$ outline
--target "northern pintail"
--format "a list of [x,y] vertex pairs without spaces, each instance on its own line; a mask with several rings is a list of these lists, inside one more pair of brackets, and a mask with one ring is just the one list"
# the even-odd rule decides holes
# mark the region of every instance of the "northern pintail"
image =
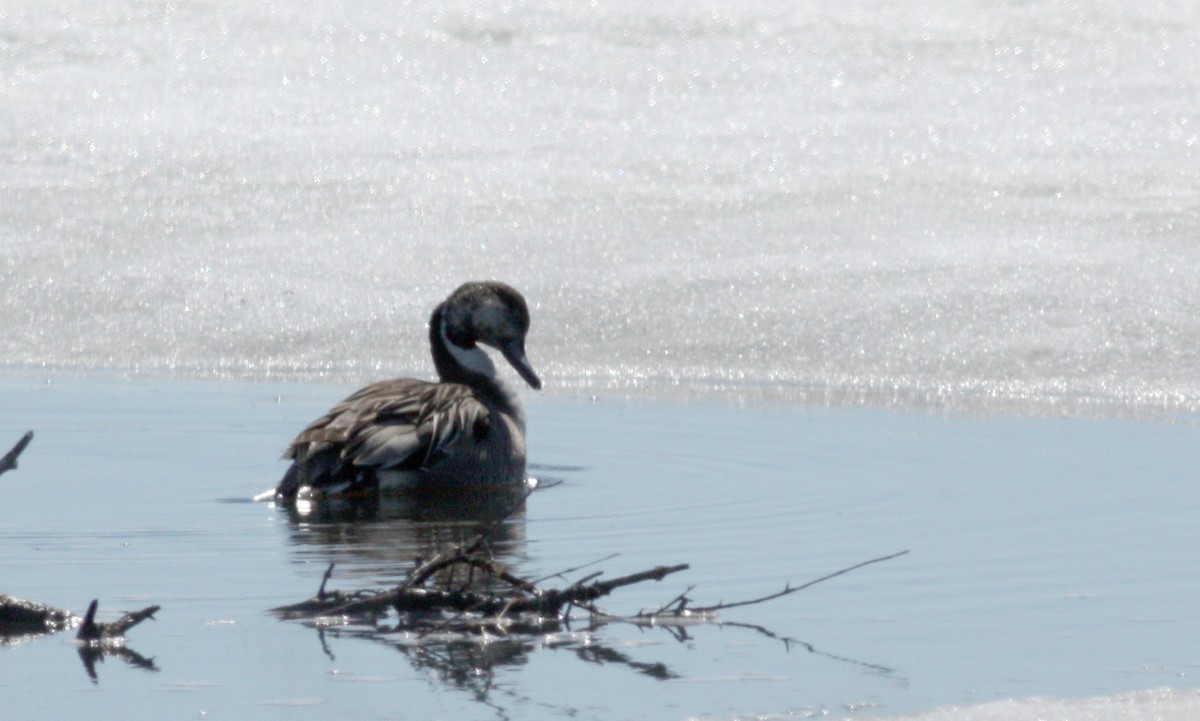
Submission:
[[289,500],[300,494],[322,496],[392,488],[425,489],[518,483],[524,479],[526,458],[524,417],[516,396],[502,383],[490,356],[479,344],[497,349],[532,389],[542,385],[523,348],[531,320],[525,300],[515,289],[501,282],[472,282],[462,285],[433,310],[429,325],[431,351],[440,382],[403,378],[381,381],[362,388],[312,423],[294,439],[283,457],[293,462],[276,488],[275,496]]

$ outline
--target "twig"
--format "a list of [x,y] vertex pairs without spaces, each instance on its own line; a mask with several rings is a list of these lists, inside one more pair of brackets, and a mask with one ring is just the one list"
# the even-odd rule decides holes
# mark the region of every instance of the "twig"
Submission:
[[463,563],[484,571],[494,577],[504,581],[515,588],[528,592],[537,592],[538,588],[531,582],[527,581],[512,574],[504,567],[491,559],[473,557],[463,560]]
[[815,579],[794,587],[789,584],[781,591],[761,597],[744,601],[729,603],[719,603],[713,606],[701,607],[692,607],[688,612],[702,614],[737,607],[761,603],[791,594],[865,566],[893,559],[908,554],[907,550],[862,562]]
[[[470,558],[470,552],[462,547],[456,547],[437,553],[434,557],[416,567],[400,585],[400,589],[419,587],[427,580],[440,571],[444,569],[466,561]],[[471,549],[478,543],[478,539],[470,545]]]
[[[681,571],[689,569],[689,564],[678,564],[673,566],[658,566],[649,570],[605,581],[597,581],[587,586],[579,588],[578,592],[569,594],[573,597],[569,599],[573,604],[582,601],[592,601],[602,596],[607,595],[617,588],[649,580],[661,581],[665,576]],[[577,587],[573,585],[568,591]]]
[[686,595],[694,590],[695,586],[693,585],[688,587],[674,598],[666,603],[661,605],[659,609],[649,614],[638,613],[637,616],[648,615],[657,615],[667,612],[672,606],[676,606],[671,612],[675,614],[681,614],[685,609],[690,600]]
[[531,487],[524,490],[518,498],[502,513],[498,514],[496,518],[478,528],[474,541],[463,549],[467,553],[475,552],[484,546],[492,533],[511,518],[525,503],[532,494],[536,488]]
[[324,574],[318,590],[317,597],[320,601],[326,599],[326,584],[330,579],[335,566],[334,562],[331,561]]
[[597,578],[603,575],[603,571],[597,571],[581,578],[572,584],[569,588],[573,589],[582,587],[584,584]]
[[154,614],[160,610],[160,606],[154,605],[138,611],[124,614],[115,621],[105,624],[100,624],[102,631],[102,636],[106,638],[122,637],[129,629],[148,619],[154,621]]
[[583,606],[621,587],[649,580],[662,580],[666,575],[688,569],[687,563],[673,566],[660,566],[641,572],[605,581],[595,581],[586,585],[577,583],[564,589],[537,590],[527,595],[514,596],[461,589],[433,589],[408,585],[351,598],[337,593],[333,602],[316,599],[273,610],[284,615],[300,615],[355,616],[384,613],[394,608],[398,611],[468,611],[488,615],[500,613],[532,613],[549,617],[559,616],[564,606],[575,605]]
[[97,623],[94,619],[98,606],[98,600],[93,599],[90,604],[87,611],[80,625],[76,638],[82,641],[95,641],[107,639],[114,639],[122,637],[127,630],[147,619],[153,620],[153,615],[161,608],[156,605],[134,612],[125,614],[115,621],[108,623]]
[[32,439],[33,435],[33,431],[28,431],[22,437],[3,457],[0,457],[0,474],[17,468],[17,459]]
[[566,569],[532,581],[530,582],[535,585],[543,582],[552,578],[562,578],[565,580],[566,575],[590,566],[618,557],[620,553],[614,553],[599,559],[585,563],[575,567]]
[[438,553],[434,557],[415,568],[401,584],[401,588],[409,588],[418,587],[440,570],[464,561],[484,547],[492,533],[512,516],[530,496],[534,489],[531,488],[522,493],[519,499],[515,500],[505,512],[499,515],[493,520],[477,529],[475,537],[468,543],[454,547]]

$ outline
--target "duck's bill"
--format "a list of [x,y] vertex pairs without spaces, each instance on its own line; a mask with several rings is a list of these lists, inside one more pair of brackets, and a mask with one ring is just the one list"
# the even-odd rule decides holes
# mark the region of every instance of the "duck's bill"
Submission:
[[540,389],[541,382],[526,356],[523,343],[519,341],[514,341],[500,346],[501,352],[511,365],[533,390]]

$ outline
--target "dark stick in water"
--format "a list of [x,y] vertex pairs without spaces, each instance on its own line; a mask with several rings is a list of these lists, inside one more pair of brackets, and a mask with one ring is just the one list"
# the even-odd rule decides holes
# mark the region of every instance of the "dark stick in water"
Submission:
[[92,600],[77,632],[77,640],[94,641],[104,639],[114,639],[123,637],[127,630],[147,619],[154,620],[153,614],[160,610],[160,606],[154,605],[136,612],[123,614],[118,620],[109,623],[95,622],[95,616],[98,605],[98,600]]
[[10,451],[0,458],[0,474],[17,468],[17,459],[32,439],[33,435],[33,431],[28,431],[22,437],[14,446]]

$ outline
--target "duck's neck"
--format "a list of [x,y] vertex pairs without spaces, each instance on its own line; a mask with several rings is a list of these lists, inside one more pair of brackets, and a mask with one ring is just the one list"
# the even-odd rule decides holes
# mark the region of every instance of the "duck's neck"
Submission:
[[429,327],[430,343],[434,363],[440,380],[445,383],[460,383],[471,387],[491,403],[510,415],[519,416],[520,410],[516,398],[500,380],[491,358],[479,345],[468,339],[460,339],[457,343],[446,326],[443,306],[439,305],[432,314]]

